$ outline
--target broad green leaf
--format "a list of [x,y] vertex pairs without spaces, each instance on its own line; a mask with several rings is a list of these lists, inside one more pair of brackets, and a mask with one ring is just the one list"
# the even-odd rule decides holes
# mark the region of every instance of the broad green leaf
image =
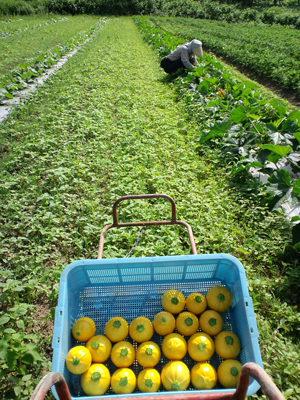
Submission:
[[232,175],[235,175],[239,173],[240,172],[245,170],[245,166],[242,165],[240,166],[235,170],[233,170]]
[[22,363],[30,365],[34,363],[34,358],[31,353],[26,353],[22,356],[21,361]]
[[14,391],[16,396],[19,396],[22,390],[22,387],[20,386],[14,386]]
[[[192,73],[192,75],[188,75],[188,76],[201,77],[203,73],[205,67],[203,66],[199,66],[201,67],[197,67],[195,71],[195,72]],[[184,80],[185,82],[185,77]]]
[[16,365],[17,361],[19,357],[19,354],[14,352],[10,350],[7,351],[6,360],[9,367],[10,368],[11,368]]
[[213,100],[208,103],[208,105],[206,105],[206,108],[216,107],[216,106],[220,105],[221,101],[221,98],[217,99],[219,100]]
[[294,187],[293,193],[296,195],[300,194],[300,179],[299,179],[293,182],[293,189]]
[[244,83],[244,87],[246,88],[253,89],[259,89],[259,87],[256,83],[249,81],[245,81]]
[[245,114],[245,108],[240,106],[233,110],[229,118],[229,120],[231,120],[236,123],[240,123],[248,119],[246,112]]
[[288,399],[294,392],[294,390],[292,389],[289,389],[285,390],[283,394],[285,399]]
[[212,132],[216,132],[224,134],[227,130],[231,124],[231,122],[227,120],[223,121],[214,123],[213,127],[210,128],[211,133]]
[[266,149],[271,151],[283,157],[285,157],[292,149],[292,147],[290,146],[283,146],[270,144],[268,145],[262,145],[258,147],[261,147],[262,149]]
[[24,330],[25,329],[25,325],[23,320],[19,320],[17,321],[17,325],[20,329]]
[[258,120],[259,119],[259,115],[247,114],[246,114],[248,118],[252,119],[253,120]]
[[11,328],[8,328],[4,330],[4,333],[15,333],[16,331],[15,330]]
[[286,114],[287,110],[282,103],[281,103],[277,109],[277,111],[280,116],[280,117],[284,117]]
[[209,81],[207,80],[203,80],[198,86],[198,90],[201,94],[205,95],[210,91],[210,87],[211,85]]
[[31,379],[32,375],[33,374],[29,374],[27,375],[26,375],[22,377],[22,381],[26,382],[27,381]]
[[298,141],[300,144],[300,132],[294,132],[293,134],[294,136]]
[[300,217],[299,216],[295,216],[290,219],[292,220],[290,221],[295,222],[300,220]]
[[209,140],[214,137],[223,137],[224,134],[228,128],[231,124],[231,122],[229,121],[223,121],[221,122],[215,122],[213,126],[213,127],[210,128],[210,132],[206,135],[203,135],[200,139],[200,143],[203,143]]
[[2,92],[3,95],[7,98],[12,99],[13,97],[13,95],[11,93],[7,92]]
[[21,63],[19,66],[19,68],[23,68],[21,69],[26,68],[30,65],[28,63],[24,62],[25,63]]
[[288,133],[292,134],[299,131],[300,125],[297,120],[295,122],[292,118],[290,114],[287,119],[279,126],[279,130],[283,133]]
[[281,190],[287,188],[288,186],[288,188],[292,186],[290,180],[291,179],[289,174],[288,171],[284,170],[278,170],[273,173],[268,180],[271,183],[277,184],[278,186]]
[[22,341],[24,339],[24,335],[20,333],[14,333],[16,334],[12,334],[12,339],[19,341]]
[[26,375],[27,369],[26,365],[21,365],[17,370],[17,374],[20,375]]
[[25,346],[28,353],[30,353],[33,357],[35,361],[42,361],[42,359],[40,355],[39,354],[39,350],[38,346],[34,343],[27,343]]
[[269,161],[275,164],[282,158],[280,155],[273,153],[271,153],[268,157],[268,161]]
[[289,114],[288,119],[293,121],[297,123],[300,128],[300,112],[299,110],[295,110],[293,111]]
[[9,343],[5,339],[1,339],[3,340],[0,340],[0,359],[5,360],[6,358],[7,352],[9,347]]
[[0,319],[0,325],[4,325],[6,323],[10,320],[10,317],[6,316],[2,317]]
[[257,159],[260,163],[265,164],[265,163],[268,159],[269,155],[271,154],[270,150],[263,150],[259,151]]
[[191,81],[192,79],[193,81],[193,78],[194,74],[188,74],[184,79],[183,77],[183,82],[187,82],[187,83]]
[[201,136],[201,137],[199,141],[200,144],[205,142],[215,137],[222,137],[223,135],[223,134],[216,132],[210,131],[212,132],[210,132],[206,135]]

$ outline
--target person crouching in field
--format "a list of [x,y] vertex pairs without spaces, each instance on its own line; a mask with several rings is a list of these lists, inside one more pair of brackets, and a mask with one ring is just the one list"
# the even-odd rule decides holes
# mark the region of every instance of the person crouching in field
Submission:
[[190,42],[186,44],[178,46],[176,50],[175,50],[169,55],[162,59],[160,66],[163,68],[166,73],[171,73],[175,72],[180,68],[197,68],[193,65],[199,65],[195,57],[203,57],[202,46],[202,42],[195,39]]

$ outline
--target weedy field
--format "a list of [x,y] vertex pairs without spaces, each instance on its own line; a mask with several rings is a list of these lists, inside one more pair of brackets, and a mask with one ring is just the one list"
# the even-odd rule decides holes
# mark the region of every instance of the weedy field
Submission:
[[[101,227],[112,221],[111,208],[117,198],[126,194],[163,193],[171,195],[177,204],[178,218],[191,224],[199,253],[229,253],[239,258],[245,268],[250,294],[253,300],[260,337],[260,345],[264,367],[288,399],[300,399],[298,380],[300,370],[299,357],[299,279],[298,256],[292,245],[292,226],[281,211],[269,211],[262,191],[251,178],[231,176],[231,166],[219,158],[218,153],[208,147],[199,155],[199,125],[185,100],[159,67],[157,53],[143,40],[132,18],[109,18],[103,28],[83,47],[24,105],[16,109],[0,127],[1,142],[0,181],[1,204],[0,223],[2,227],[0,234],[2,267],[1,271],[0,358],[0,386],[3,399],[28,399],[40,378],[51,369],[53,310],[57,302],[59,276],[65,266],[78,259],[96,258]],[[134,252],[134,256],[178,255],[191,253],[188,238],[182,228],[158,227],[146,229]],[[163,202],[124,203],[118,212],[122,221],[169,218],[171,208]],[[137,239],[138,229],[107,232],[104,252],[104,258],[124,257]],[[265,398],[259,391],[254,397]]]

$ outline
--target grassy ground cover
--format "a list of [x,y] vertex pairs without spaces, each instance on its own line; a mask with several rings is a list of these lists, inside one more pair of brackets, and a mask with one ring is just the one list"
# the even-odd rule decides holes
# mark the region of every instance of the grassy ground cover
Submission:
[[246,67],[262,76],[267,77],[287,88],[292,89],[300,95],[300,74],[299,76],[300,64],[299,53],[296,49],[300,49],[300,31],[291,29],[284,27],[250,26],[249,24],[230,24],[226,22],[221,22],[205,20],[197,20],[189,18],[172,18],[152,17],[151,19],[157,26],[170,32],[175,35],[191,39],[198,37],[207,49],[214,52],[218,55],[223,55],[236,63]]
[[4,39],[0,40],[0,52],[6,56],[0,58],[0,74],[6,74],[12,69],[23,62],[34,57],[36,57],[41,53],[43,53],[59,44],[63,44],[79,33],[89,29],[94,26],[99,18],[92,16],[71,16],[57,24],[47,25],[43,25],[33,30],[24,31],[17,35],[8,36]]
[[[228,253],[240,258],[246,270],[250,293],[253,298],[260,335],[260,344],[265,367],[282,389],[291,398],[298,399],[296,375],[299,371],[297,360],[299,322],[297,289],[299,284],[299,274],[291,247],[291,226],[280,212],[271,213],[262,205],[260,192],[249,188],[249,183],[232,179],[229,172],[212,153],[199,158],[195,150],[198,138],[197,126],[186,112],[185,104],[178,102],[176,92],[167,84],[152,50],[143,41],[131,19],[119,18],[110,20],[91,42],[87,44],[23,107],[15,111],[0,128],[2,157],[0,163],[1,223],[2,292],[1,296],[0,385],[3,398],[26,399],[38,380],[50,368],[52,331],[50,311],[57,301],[59,275],[64,267],[73,260],[96,257],[101,228],[112,221],[111,208],[115,200],[122,195],[146,193],[167,193],[175,199],[178,209],[178,218],[191,223],[199,253]],[[187,236],[181,228],[160,227],[146,229],[133,256],[189,254],[190,250]],[[119,210],[120,221],[168,218],[170,207],[162,202],[123,203]],[[125,257],[137,237],[137,229],[107,232],[104,253],[104,258]]]
[[48,14],[43,15],[38,15],[18,17],[8,17],[0,16],[0,38],[3,38],[9,35],[16,34],[21,32],[25,30],[30,30],[38,28],[44,26],[60,23],[68,19],[67,17],[55,16]]

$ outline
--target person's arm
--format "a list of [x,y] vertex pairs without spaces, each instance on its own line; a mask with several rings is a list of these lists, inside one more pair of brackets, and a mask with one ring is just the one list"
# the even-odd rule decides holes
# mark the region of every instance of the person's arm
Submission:
[[199,64],[197,60],[195,55],[194,55],[190,57],[190,62],[194,65],[198,66]]
[[183,64],[186,68],[190,68],[194,69],[195,68],[191,62],[189,60],[189,53],[187,47],[182,47],[181,50],[181,60]]

